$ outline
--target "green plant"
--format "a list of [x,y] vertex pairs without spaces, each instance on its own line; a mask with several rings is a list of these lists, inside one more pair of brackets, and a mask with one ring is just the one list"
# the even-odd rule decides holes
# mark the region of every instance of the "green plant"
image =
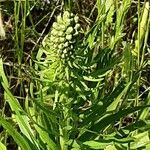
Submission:
[[[115,150],[122,149],[149,149],[150,145],[149,132],[149,104],[150,95],[147,77],[145,73],[149,67],[147,59],[148,52],[149,18],[149,2],[140,3],[140,1],[122,0],[111,1],[109,0],[101,1],[97,0],[91,12],[90,16],[97,15],[90,27],[83,30],[80,26],[84,26],[83,19],[87,19],[80,14],[76,15],[72,13],[74,2],[69,0],[63,2],[64,11],[56,17],[56,22],[54,19],[50,32],[45,36],[37,53],[36,58],[32,56],[32,62],[30,65],[31,76],[30,81],[24,88],[26,94],[23,105],[17,99],[10,90],[10,85],[3,67],[5,63],[0,58],[0,81],[4,90],[4,98],[11,108],[11,118],[9,118],[2,112],[0,118],[0,123],[3,127],[5,132],[12,136],[20,149],[66,150],[111,149]],[[148,88],[140,95],[140,89],[143,85]],[[4,150],[6,142],[1,137],[2,141],[0,144]],[[138,16],[134,13],[138,10]],[[139,9],[142,5],[143,9]],[[136,43],[134,39],[138,39]],[[147,25],[145,19],[147,20]]]

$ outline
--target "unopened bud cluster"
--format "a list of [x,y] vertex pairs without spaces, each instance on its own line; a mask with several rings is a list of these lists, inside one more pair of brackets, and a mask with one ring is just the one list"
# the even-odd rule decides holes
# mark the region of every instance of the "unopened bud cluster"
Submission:
[[57,21],[53,23],[51,33],[50,31],[50,36],[48,38],[48,45],[50,49],[56,52],[61,59],[67,59],[71,57],[74,53],[74,48],[77,41],[79,35],[80,25],[78,22],[79,22],[79,17],[76,15],[67,11],[66,11],[62,14],[64,15],[58,15],[57,17]]

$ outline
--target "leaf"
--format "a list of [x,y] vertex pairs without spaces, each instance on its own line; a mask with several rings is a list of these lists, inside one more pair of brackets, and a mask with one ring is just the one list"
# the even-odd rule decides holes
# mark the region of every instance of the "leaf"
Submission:
[[[87,81],[96,82],[102,81],[104,79],[101,77],[105,76],[105,74],[103,75],[102,76],[98,78],[94,78],[90,76],[83,76],[83,79]],[[107,73],[108,73],[108,72],[107,71]]]
[[120,92],[120,93],[116,99],[108,106],[107,111],[112,111],[116,110],[116,109],[118,105],[118,104],[122,102],[121,98],[125,95],[130,88],[132,83],[130,81],[126,86],[122,92]]
[[35,150],[37,150],[37,148],[32,144],[26,141],[24,137],[23,139],[23,135],[22,137],[21,134],[18,133],[11,124],[7,122],[4,118],[3,119],[1,115],[0,118],[0,123],[8,132],[13,138],[18,145],[23,149],[21,150],[32,150],[33,147]]
[[3,87],[5,91],[4,94],[5,99],[6,99],[9,104],[11,108],[15,113],[15,115],[14,115],[17,122],[19,126],[22,133],[35,145],[36,149],[38,149],[37,141],[35,140],[33,132],[29,123],[29,118],[25,115],[26,113],[21,107],[17,99],[14,97],[9,89],[9,87],[7,79],[4,72],[3,66],[2,59],[0,59],[0,80]]
[[127,115],[135,112],[145,108],[148,107],[150,107],[150,105],[146,106],[139,106],[132,108],[133,107],[125,109],[121,110],[120,110],[116,113],[114,114],[106,115],[101,119],[99,120],[101,121],[95,121],[92,126],[88,129],[89,131],[84,132],[80,137],[79,139],[82,141],[85,141],[88,137],[88,139],[92,139],[96,137],[98,133],[102,132],[108,125],[110,125],[121,118]]
[[100,142],[91,140],[92,141],[87,141],[82,144],[89,146],[91,149],[102,149],[107,148],[105,147],[109,145],[112,144],[111,142],[105,143]]
[[107,116],[94,125],[93,125],[92,129],[95,129],[92,131],[98,131],[102,130],[107,126],[111,124],[112,122],[116,121],[122,117],[126,116],[127,115],[135,112],[145,108],[148,107],[150,107],[150,105],[146,106],[139,106],[132,108],[133,107],[125,109],[121,110],[120,109],[117,113],[109,115],[110,116]]
[[111,24],[113,20],[113,14],[114,16],[115,10],[114,1],[112,0],[106,0],[106,5],[105,3],[106,7],[106,11],[108,11],[108,13],[106,21],[106,25],[108,26],[110,22]]
[[135,142],[133,144],[132,142],[130,148],[133,149],[137,149],[141,147],[146,146],[149,142],[150,144],[149,133],[150,132],[146,131],[145,132],[137,134],[134,136],[133,137],[135,138]]
[[4,80],[2,81],[6,84],[5,85],[9,86],[9,84],[6,77],[4,72],[3,65],[2,58],[0,58],[0,80]]
[[[141,112],[140,117],[141,118],[139,119],[144,120],[149,116],[150,108],[146,108]],[[150,91],[147,97],[146,102],[145,104],[147,105],[150,105]]]
[[0,143],[0,150],[7,150],[5,145],[1,142]]
[[[86,115],[85,119],[82,124],[81,126],[83,126],[100,119],[100,118],[104,116],[105,113],[106,115],[107,107],[115,100],[113,99],[117,98],[124,89],[125,88],[124,81],[120,82],[116,88],[110,93],[103,98],[98,100],[98,103],[97,103],[91,107],[91,110],[89,114],[89,110],[85,111],[84,114]],[[103,104],[104,105],[99,105],[99,102],[102,102]]]
[[133,59],[132,61],[133,57],[132,59],[131,48],[130,50],[131,45],[129,43],[125,43],[124,41],[123,46],[124,44],[123,58],[123,63],[124,61],[123,66],[123,74],[127,75],[126,76],[127,81],[129,81],[132,71],[132,66],[133,64],[132,63]]
[[138,129],[140,132],[143,132],[150,129],[150,123],[142,120],[137,120],[136,122],[123,128],[123,129],[118,130],[118,132],[127,132],[128,130],[128,134],[130,132],[132,132]]
[[104,150],[118,150],[113,143],[112,145],[108,145]]
[[45,131],[40,128],[38,127],[40,126],[35,125],[35,128],[39,135],[41,139],[45,144],[46,142],[47,148],[47,150],[56,150],[57,148],[57,146],[54,142],[50,137],[48,133],[48,132]]

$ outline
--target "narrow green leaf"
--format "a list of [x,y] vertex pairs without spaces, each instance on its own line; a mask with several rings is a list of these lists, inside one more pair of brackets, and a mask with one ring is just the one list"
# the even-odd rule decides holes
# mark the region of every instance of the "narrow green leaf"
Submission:
[[0,150],[6,150],[6,146],[1,142],[0,143]]
[[104,143],[96,141],[87,141],[82,144],[89,146],[91,149],[103,149],[107,147],[107,146],[112,144],[113,142],[108,143]]
[[84,141],[88,138],[86,137],[90,137],[90,139],[95,137],[98,134],[93,134],[97,132],[98,133],[102,132],[107,126],[112,124],[114,122],[127,115],[135,112],[150,106],[149,105],[147,106],[138,106],[133,108],[129,108],[121,110],[114,114],[107,115],[102,119],[98,122],[97,121],[94,123],[93,124],[89,129],[90,132],[86,131],[84,134],[83,133],[79,139],[82,139],[80,140]]
[[34,147],[35,149],[36,150],[37,150],[36,147],[33,146],[35,145],[30,146],[28,142],[22,137],[24,136],[22,136],[15,130],[13,126],[4,119],[3,120],[2,116],[0,116],[0,123],[8,132],[13,138],[18,145],[23,149],[21,150],[31,150],[33,149],[30,147]]
[[137,134],[134,136],[133,137],[135,138],[135,142],[131,143],[131,147],[129,148],[133,149],[137,149],[142,147],[145,146],[150,143],[149,134],[148,130],[147,132],[146,130],[145,132]]

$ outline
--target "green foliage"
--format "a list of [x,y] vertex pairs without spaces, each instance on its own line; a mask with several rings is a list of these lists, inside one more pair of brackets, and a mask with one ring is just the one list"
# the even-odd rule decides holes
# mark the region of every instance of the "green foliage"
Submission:
[[[32,11],[29,6],[36,8],[36,3],[24,2],[14,2],[15,24],[14,41],[15,39],[15,47],[17,51],[17,62],[20,66],[16,69],[18,77],[23,77],[23,69],[25,70],[27,81],[22,78],[17,80],[17,86],[21,88],[15,93],[12,89],[12,82],[9,74],[5,57],[0,58],[0,81],[3,91],[3,101],[10,106],[10,116],[8,117],[3,108],[0,114],[0,123],[3,128],[0,145],[1,149],[6,149],[7,139],[11,136],[16,144],[18,149],[53,150],[79,150],[102,149],[106,150],[133,149],[149,149],[150,145],[149,130],[150,126],[149,117],[150,96],[148,75],[146,73],[149,69],[148,58],[149,48],[148,50],[149,43],[148,39],[149,33],[149,2],[140,3],[140,1],[123,0],[109,1],[110,0],[101,1],[97,0],[94,4],[90,16],[84,16],[81,12],[77,15],[73,6],[80,2],[66,1],[58,2],[56,7],[51,14],[48,23],[51,27],[50,31],[44,37],[37,51],[31,51],[29,63],[26,63],[27,66],[23,65],[25,50],[26,32],[27,22],[26,18],[28,14],[35,33],[34,37],[38,36],[35,26],[32,19]],[[20,13],[22,9],[22,23],[18,24]],[[85,25],[88,19],[91,23],[87,28]],[[23,97],[22,102],[19,98],[19,95]],[[79,5],[85,5],[85,0]],[[146,88],[142,94],[141,88]],[[63,9],[59,10],[60,4]],[[90,17],[95,15],[95,19]],[[138,16],[135,14],[138,10]],[[143,10],[138,8],[143,7]],[[46,29],[41,33],[43,34]]]

